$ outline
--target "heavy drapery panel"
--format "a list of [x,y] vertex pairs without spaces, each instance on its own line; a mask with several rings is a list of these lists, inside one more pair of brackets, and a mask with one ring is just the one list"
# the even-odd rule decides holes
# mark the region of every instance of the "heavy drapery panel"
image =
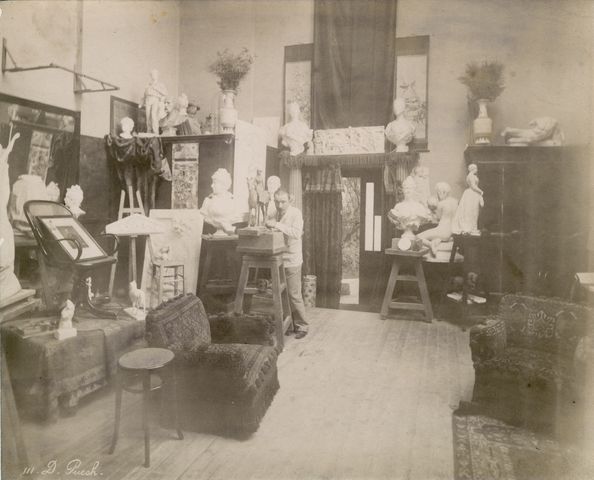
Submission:
[[341,170],[339,164],[334,164],[323,167],[311,167],[303,169],[303,181],[304,235],[303,239],[304,261],[304,274],[317,276],[317,307],[338,308],[340,297],[340,287],[342,275],[342,191]]
[[397,0],[316,0],[314,14],[313,108],[313,129],[322,129],[380,125],[385,125],[391,118],[394,76]]

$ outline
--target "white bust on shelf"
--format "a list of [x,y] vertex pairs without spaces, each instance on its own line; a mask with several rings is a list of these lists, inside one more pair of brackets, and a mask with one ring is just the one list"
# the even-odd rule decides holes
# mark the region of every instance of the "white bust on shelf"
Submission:
[[239,221],[237,207],[233,195],[229,190],[232,184],[231,176],[226,169],[220,168],[212,175],[212,192],[209,196],[205,198],[200,211],[204,217],[205,221],[218,229],[214,235],[220,236],[232,234],[236,231],[232,224]]
[[85,211],[80,208],[83,200],[84,196],[82,189],[79,185],[73,185],[67,189],[65,194],[64,203],[72,213],[75,218],[77,218],[81,215],[85,214]]
[[388,124],[385,129],[385,135],[388,140],[396,146],[396,152],[408,152],[409,150],[408,144],[414,139],[415,127],[405,116],[406,104],[404,98],[396,98],[393,103],[393,111],[396,119]]
[[288,105],[289,122],[282,127],[279,132],[282,145],[289,147],[290,153],[292,155],[299,155],[305,151],[305,145],[311,145],[313,135],[313,131],[301,118],[301,112],[299,104],[297,102],[293,102]]

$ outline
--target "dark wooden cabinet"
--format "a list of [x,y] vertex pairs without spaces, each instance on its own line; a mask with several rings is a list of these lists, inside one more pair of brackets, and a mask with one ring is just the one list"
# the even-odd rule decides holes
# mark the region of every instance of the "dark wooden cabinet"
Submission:
[[473,146],[465,149],[466,164],[477,163],[480,186],[483,190],[485,205],[480,214],[479,225],[481,229],[500,234],[497,241],[491,242],[482,254],[486,266],[489,287],[495,292],[520,291],[561,296],[566,295],[571,279],[576,271],[582,271],[586,263],[590,215],[589,196],[590,164],[587,147],[543,147]]

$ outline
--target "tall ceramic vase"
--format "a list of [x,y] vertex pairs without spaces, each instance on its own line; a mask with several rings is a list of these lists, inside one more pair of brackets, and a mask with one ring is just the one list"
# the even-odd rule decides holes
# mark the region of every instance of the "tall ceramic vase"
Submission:
[[492,119],[488,117],[487,106],[489,100],[485,99],[477,99],[478,109],[478,116],[473,122],[473,132],[474,144],[479,145],[488,145],[491,143],[492,127]]
[[236,91],[232,90],[224,90],[221,94],[219,113],[219,122],[221,133],[234,133],[235,126],[238,118],[238,113],[235,107],[235,103]]

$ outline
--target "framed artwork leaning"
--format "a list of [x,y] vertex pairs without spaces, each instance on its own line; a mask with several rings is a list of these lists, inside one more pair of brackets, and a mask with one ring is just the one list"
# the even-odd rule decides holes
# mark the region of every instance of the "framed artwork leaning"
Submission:
[[[106,253],[83,226],[73,216],[40,216],[39,219],[45,228],[47,233],[55,240],[63,251],[72,261],[81,260],[89,260],[106,257]],[[78,257],[79,253],[79,244],[81,249],[80,257]]]
[[406,106],[405,116],[416,128],[415,135],[412,144],[414,151],[428,151],[428,92],[429,86],[428,82],[429,76],[429,36],[420,36],[396,38],[396,51],[394,93],[394,98],[404,98]]

